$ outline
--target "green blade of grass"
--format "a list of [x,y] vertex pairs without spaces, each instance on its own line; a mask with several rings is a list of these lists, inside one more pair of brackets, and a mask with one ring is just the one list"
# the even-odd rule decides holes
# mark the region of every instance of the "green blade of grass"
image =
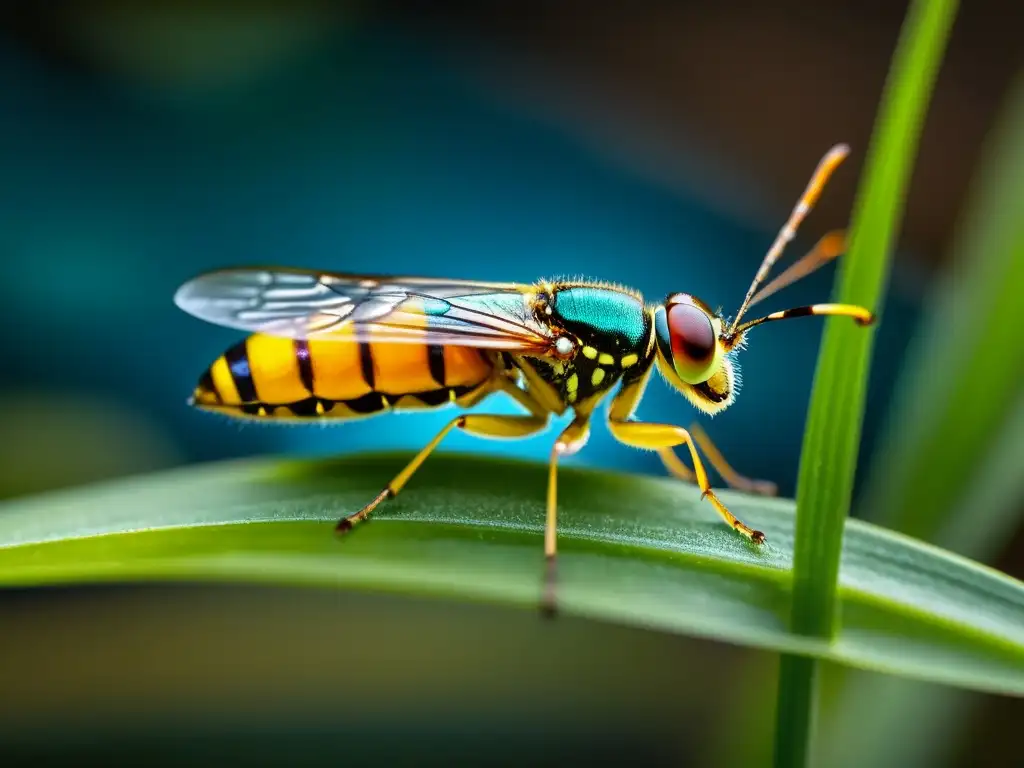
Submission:
[[[927,323],[908,352],[908,368],[892,406],[886,438],[879,446],[879,461],[873,465],[862,505],[863,517],[931,542],[977,558],[1008,532],[1000,506],[972,505],[967,496],[986,460],[989,446],[1020,399],[1024,371],[1024,344],[1019,340],[1024,323],[1024,304],[1020,296],[1024,280],[1024,126],[1024,81],[1021,77],[979,176],[971,209],[954,246],[950,265],[929,312]],[[1005,479],[1015,484],[1020,474],[1012,472]],[[970,514],[951,515],[957,507]]]
[[[437,455],[419,471],[410,486],[371,521],[340,540],[333,532],[333,521],[370,499],[403,463],[404,457],[353,458],[329,462],[246,461],[207,466],[0,504],[0,587],[151,580],[248,582],[290,586],[322,586],[494,603],[537,611],[542,589],[542,528],[547,469],[540,464]],[[566,468],[560,472],[560,607],[564,614],[826,659],[863,668],[989,691],[1024,694],[1024,585],[992,570],[865,523],[852,522],[844,547],[839,593],[844,615],[834,642],[795,634],[786,627],[792,602],[793,502],[724,492],[722,499],[769,536],[766,547],[753,547],[721,522],[694,488],[672,480]]]
[[[1024,194],[1024,77],[1019,77],[987,143],[951,253],[951,265],[927,304],[925,320],[910,345],[897,396],[888,407],[888,429],[872,460],[864,495],[856,504],[861,518],[927,540],[986,563],[994,559],[1021,520],[1024,477],[1019,471],[1024,442],[1023,348],[1012,339],[1024,325],[1024,303],[1016,298],[1024,279],[1024,219],[1018,214]],[[832,667],[824,670],[822,690],[823,713],[816,764],[839,767],[892,764],[908,767],[934,765],[962,733],[978,696],[953,689]],[[764,759],[755,740],[738,744],[722,732],[722,764],[749,764]],[[748,721],[762,717],[772,704],[756,685],[742,705]],[[993,397],[974,409],[980,374]]]
[[[873,333],[833,318],[826,323],[813,388],[798,477],[797,503],[799,511],[794,558],[794,594],[791,628],[795,633],[829,640],[834,635],[837,621],[837,583],[844,525],[849,511],[862,419]],[[923,119],[957,8],[957,0],[914,0],[909,9],[891,66],[852,217],[849,252],[839,270],[837,301],[877,307],[888,276],[890,258]],[[783,657],[780,665],[774,762],[780,766],[803,766],[809,761],[816,709],[817,665],[796,657]]]
[[[1024,199],[1024,77],[1018,77],[988,143],[951,256],[951,264],[931,301],[926,322],[910,347],[906,371],[890,411],[888,434],[880,446],[867,484],[862,517],[987,562],[997,556],[1021,520],[1024,477],[1019,470],[1024,450],[1024,346],[1019,343],[1020,328],[1024,328],[1024,304],[1018,295],[1024,282],[1024,222],[1020,201]],[[835,679],[819,754],[822,765],[875,765],[885,760],[908,767],[933,765],[962,734],[977,698],[960,691],[876,676],[830,669]],[[914,738],[908,738],[906,723],[912,722]],[[883,712],[876,705],[881,699],[888,703]]]

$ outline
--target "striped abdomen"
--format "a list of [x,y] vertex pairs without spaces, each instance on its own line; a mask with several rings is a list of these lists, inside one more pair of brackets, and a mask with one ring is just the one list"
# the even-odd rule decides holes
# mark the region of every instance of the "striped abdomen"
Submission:
[[228,350],[202,376],[193,396],[194,406],[235,416],[293,420],[297,418],[348,419],[371,415],[389,409],[430,408],[457,401],[479,389],[490,377],[494,368],[491,359],[474,348],[411,344],[388,344],[341,340],[295,340],[256,333]]

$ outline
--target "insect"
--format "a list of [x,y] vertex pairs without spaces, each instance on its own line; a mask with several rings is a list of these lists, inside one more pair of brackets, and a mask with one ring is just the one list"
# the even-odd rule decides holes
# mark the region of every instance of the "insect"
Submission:
[[[190,401],[196,407],[240,418],[270,421],[344,421],[383,413],[455,405],[464,410],[501,391],[523,407],[520,415],[457,414],[367,505],[341,518],[336,527],[342,534],[369,517],[381,503],[396,496],[452,429],[487,438],[521,438],[544,431],[553,416],[573,415],[550,450],[544,544],[546,564],[542,607],[555,610],[558,460],[585,446],[597,406],[608,398],[607,425],[613,437],[625,445],[657,451],[670,474],[698,485],[703,496],[732,528],[758,545],[766,537],[734,516],[713,492],[698,446],[729,486],[760,493],[773,493],[772,484],[745,478],[732,470],[701,430],[633,419],[654,368],[699,411],[714,416],[734,403],[738,354],[752,328],[768,322],[809,315],[845,315],[866,326],[875,319],[866,308],[840,304],[820,304],[778,311],[741,323],[747,309],[839,255],[845,248],[843,232],[830,232],[808,253],[770,283],[761,287],[849,148],[837,144],[822,158],[801,198],[765,256],[738,311],[730,321],[691,293],[672,293],[661,303],[649,304],[635,291],[603,283],[542,280],[533,284],[496,283],[429,278],[358,275],[275,267],[232,268],[203,273],[182,286],[174,297],[179,308],[205,321],[253,333],[222,355],[202,375]],[[684,445],[689,453],[692,470],[673,450]]]

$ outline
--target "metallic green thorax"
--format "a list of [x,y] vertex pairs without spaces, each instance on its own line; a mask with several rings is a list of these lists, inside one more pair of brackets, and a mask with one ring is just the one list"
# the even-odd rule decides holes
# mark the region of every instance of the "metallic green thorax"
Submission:
[[650,325],[641,301],[629,293],[609,288],[585,286],[577,286],[566,288],[556,289],[552,300],[553,318],[561,322],[566,330],[578,336],[584,343],[599,347],[611,347],[632,352],[641,344],[645,347]]
[[599,286],[554,284],[550,293],[539,294],[537,304],[537,319],[575,341],[575,352],[569,360],[559,360],[550,358],[522,357],[517,359],[518,366],[529,365],[545,381],[553,386],[565,404],[572,406],[609,391],[621,380],[631,380],[643,374],[650,366],[652,359],[652,319],[641,298],[634,294],[617,288]]

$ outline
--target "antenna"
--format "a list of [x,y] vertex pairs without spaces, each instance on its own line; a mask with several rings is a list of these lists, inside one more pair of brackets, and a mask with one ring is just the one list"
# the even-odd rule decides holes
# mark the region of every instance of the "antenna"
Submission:
[[774,293],[802,279],[841,255],[846,250],[846,242],[845,231],[838,230],[829,233],[822,237],[812,250],[759,290],[749,302],[748,309]]
[[757,289],[769,274],[771,269],[781,256],[785,247],[794,237],[799,226],[809,213],[820,197],[826,183],[834,171],[850,152],[847,144],[838,144],[830,149],[821,160],[805,190],[764,258],[725,337],[734,335],[742,317],[750,305]]

